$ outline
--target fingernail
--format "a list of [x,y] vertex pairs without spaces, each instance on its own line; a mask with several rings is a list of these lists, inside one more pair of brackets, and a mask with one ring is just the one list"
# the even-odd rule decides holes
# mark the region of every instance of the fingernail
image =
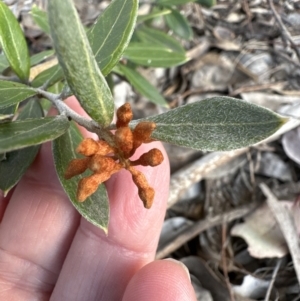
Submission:
[[183,268],[187,275],[190,281],[191,281],[190,274],[188,268],[181,262],[172,258],[168,258],[163,260],[170,261],[176,263],[176,264],[181,266]]

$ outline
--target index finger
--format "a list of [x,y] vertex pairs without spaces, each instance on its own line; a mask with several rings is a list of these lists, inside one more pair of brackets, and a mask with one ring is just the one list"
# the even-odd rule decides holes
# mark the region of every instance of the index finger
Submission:
[[145,209],[137,193],[137,189],[132,181],[130,173],[124,170],[113,176],[106,184],[110,201],[110,221],[107,235],[100,229],[82,219],[81,224],[76,234],[54,291],[53,300],[59,300],[63,296],[65,300],[120,300],[130,279],[139,269],[154,259],[158,240],[165,214],[169,185],[169,162],[161,143],[155,142],[148,144],[144,144],[139,148],[135,157],[139,157],[143,153],[155,147],[159,148],[163,153],[165,159],[162,164],[155,167],[139,167],[155,190],[155,199],[151,209]]

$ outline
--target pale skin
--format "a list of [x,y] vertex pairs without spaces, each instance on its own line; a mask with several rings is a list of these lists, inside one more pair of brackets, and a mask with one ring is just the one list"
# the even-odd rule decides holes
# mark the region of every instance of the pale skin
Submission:
[[[137,194],[137,190],[128,171],[121,171],[106,182],[110,204],[110,220],[107,237],[103,231],[84,220],[73,207],[60,185],[54,170],[50,143],[44,144],[36,160],[14,190],[5,199],[0,192],[0,300],[15,301],[42,301],[46,300],[57,301],[111,301],[116,300],[133,301],[137,300],[150,301],[192,301],[196,299],[193,289],[186,271],[179,263],[165,260],[154,260],[158,240],[165,214],[169,185],[169,162],[161,143],[156,142],[140,146],[134,158],[156,146],[163,152],[165,159],[162,164],[156,167],[138,167],[146,176],[149,182],[156,192],[154,203],[150,210],[145,209]],[[73,97],[66,101],[73,109],[82,114],[82,110]],[[86,131],[81,129],[85,136],[91,136]]]

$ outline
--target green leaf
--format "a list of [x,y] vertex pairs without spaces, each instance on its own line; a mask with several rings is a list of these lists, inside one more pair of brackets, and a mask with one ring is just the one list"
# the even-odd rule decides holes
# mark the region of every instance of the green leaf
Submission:
[[20,103],[15,104],[15,105],[0,109],[0,122],[5,122],[9,121],[13,119],[15,114],[16,114],[19,104]]
[[208,8],[213,6],[217,4],[217,1],[215,0],[196,0],[196,4],[197,3],[203,6],[208,7]]
[[[38,152],[40,145],[35,145],[20,150],[9,152],[5,154],[5,160],[0,161],[0,188],[6,195],[10,189],[16,185],[31,164],[35,158]],[[41,107],[36,99],[34,99],[28,102],[19,115],[18,120],[24,120],[28,118],[39,118],[43,116],[43,113]]]
[[175,52],[182,53],[180,54],[185,55],[185,51],[184,49],[178,41],[169,35],[159,30],[145,26],[141,26],[135,32],[138,37],[141,41],[145,43],[149,43],[160,46],[163,46],[172,50]]
[[57,82],[63,79],[64,77],[63,71],[60,65],[55,65],[45,70],[36,76],[31,83],[33,87],[40,87],[46,83],[47,83],[48,86],[52,86],[53,85]]
[[61,66],[64,72],[67,81],[70,88],[85,110],[95,121],[104,126],[109,125],[113,117],[114,111],[114,104],[112,95],[108,85],[98,66],[91,49],[84,29],[74,6],[72,0],[52,0],[48,2],[48,14],[50,27],[55,49]]
[[190,40],[193,36],[193,32],[188,21],[185,16],[184,16],[178,11],[174,9],[171,14],[164,16],[165,19],[167,24],[172,31],[178,36],[186,40]]
[[185,4],[190,2],[194,2],[196,0],[157,0],[157,3],[161,5],[180,5]]
[[6,69],[9,67],[9,63],[6,58],[4,54],[0,54],[0,73],[1,73]]
[[131,38],[135,25],[138,7],[138,0],[113,0],[111,3],[100,16],[95,24],[88,33],[88,38],[90,42],[92,50],[95,56],[97,62],[103,74],[107,75],[120,59]]
[[3,153],[15,150],[24,148],[30,146],[40,144],[54,139],[58,137],[64,133],[69,127],[69,122],[66,116],[60,115],[55,117],[35,118],[31,119],[27,119],[23,121],[17,121],[4,123],[0,124],[0,153]]
[[137,24],[141,23],[145,21],[149,20],[162,16],[169,14],[172,12],[171,9],[162,9],[158,11],[153,11],[147,14],[143,15],[138,15],[137,18]]
[[54,51],[52,50],[45,50],[47,51],[43,51],[30,57],[30,65],[33,66],[38,64],[44,60],[52,56],[53,54],[54,56]]
[[28,79],[29,75],[30,66],[29,53],[26,41],[24,37],[23,32],[18,22],[15,17],[11,11],[4,3],[5,2],[0,1],[0,43],[7,59],[11,67],[16,74],[22,81],[26,81]]
[[[178,145],[206,151],[222,151],[245,147],[256,143],[268,137],[279,129],[287,120],[269,110],[259,106],[237,99],[229,97],[215,97],[179,107],[159,115],[147,118],[146,120],[154,121],[157,127],[151,136],[155,139]],[[137,124],[137,121],[131,124],[133,125]]]
[[125,66],[120,64],[119,67],[121,71],[124,75],[129,81],[132,85],[139,93],[147,98],[152,101],[152,102],[161,106],[168,107],[168,103],[167,102],[164,98],[153,85],[150,84],[141,74],[134,70]]
[[76,200],[76,194],[78,181],[84,176],[88,176],[87,172],[82,175],[80,175],[68,180],[64,179],[64,173],[68,165],[71,160],[78,157],[78,154],[74,151],[78,145],[83,139],[78,129],[73,122],[70,129],[63,135],[53,141],[53,153],[56,170],[60,181],[64,189],[74,206],[83,217],[93,224],[103,229],[107,233],[108,229],[109,215],[109,207],[107,191],[104,185],[100,185],[96,192],[84,201],[81,203]]
[[3,108],[11,106],[20,102],[36,94],[37,94],[35,90],[28,86],[19,83],[8,81],[0,80],[0,108]]
[[39,26],[41,30],[50,35],[50,30],[47,15],[47,13],[39,8],[38,6],[34,4],[32,7],[31,14],[35,23]]
[[137,64],[145,66],[158,67],[163,67],[165,68],[174,66],[179,65],[184,63],[188,60],[185,54],[174,52],[172,49],[161,46],[154,45],[147,43],[130,43],[127,49],[125,50],[124,57]]

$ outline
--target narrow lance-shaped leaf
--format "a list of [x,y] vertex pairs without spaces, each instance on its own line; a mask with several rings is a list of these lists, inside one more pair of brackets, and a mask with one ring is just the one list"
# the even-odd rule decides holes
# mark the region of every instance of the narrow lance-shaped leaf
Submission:
[[119,67],[121,71],[124,75],[138,92],[149,99],[151,101],[156,104],[166,107],[168,107],[168,103],[166,101],[163,97],[154,86],[149,83],[141,74],[134,70],[125,66],[120,64]]
[[[208,151],[222,151],[245,147],[256,143],[268,137],[278,130],[287,120],[276,113],[262,107],[236,99],[229,97],[215,97],[190,104],[182,106],[159,115],[147,118],[146,120],[150,120],[155,122],[157,126],[152,135],[153,138],[159,140],[178,145]],[[135,122],[131,123],[134,127]]]
[[19,121],[7,122],[0,125],[0,153],[3,153],[15,150],[24,148],[30,146],[43,143],[47,141],[53,140],[61,135],[67,130],[69,126],[69,122],[66,116],[61,115],[53,117],[27,119],[23,121]]
[[14,82],[8,81],[0,80],[0,108],[3,108],[11,106],[20,102],[32,96],[37,94],[35,90],[30,87],[29,86]]
[[48,58],[53,55],[54,55],[54,51],[52,50],[45,50],[30,57],[30,65],[33,66],[38,64],[42,61]]
[[207,7],[211,7],[217,4],[217,1],[215,0],[196,0],[196,3],[200,3],[199,4],[204,6]]
[[136,20],[138,7],[138,0],[113,0],[110,4],[100,16],[97,21],[88,33],[88,38],[90,42],[92,50],[94,54],[99,67],[104,75],[108,74],[120,59],[131,38]]
[[17,111],[19,104],[18,102],[17,104],[4,108],[0,109],[0,123],[9,121],[13,119],[15,114]]
[[145,26],[141,26],[141,27],[137,29],[135,33],[139,39],[145,43],[151,43],[172,49],[175,52],[182,53],[180,54],[185,55],[185,50],[177,40],[171,36],[159,30]]
[[32,7],[31,14],[35,23],[39,26],[41,30],[48,34],[50,34],[50,30],[47,15],[47,13],[39,8],[38,6],[34,4]]
[[133,62],[144,66],[159,67],[165,67],[165,68],[174,66],[179,65],[184,63],[188,60],[185,54],[176,52],[170,48],[160,45],[155,45],[148,43],[144,43],[131,43],[125,51],[124,53],[124,57]]
[[51,86],[57,82],[64,78],[63,71],[60,65],[55,65],[43,71],[34,78],[31,84],[32,84],[33,87],[39,87],[45,84],[47,84],[47,86]]
[[72,0],[52,0],[48,2],[48,10],[49,22],[55,50],[69,86],[72,91],[78,99],[85,110],[95,121],[104,126],[108,125],[113,118],[114,108],[113,98],[107,83],[98,66],[92,52],[84,29],[74,6]]
[[151,12],[147,14],[143,15],[139,15],[137,18],[137,24],[141,23],[145,21],[150,20],[154,18],[169,14],[172,12],[170,9],[162,9],[160,10]]
[[5,69],[9,67],[9,63],[6,58],[4,54],[0,54],[0,73],[2,73]]
[[5,2],[0,1],[0,43],[7,59],[11,67],[16,74],[22,81],[26,81],[28,79],[29,75],[30,64],[28,47],[24,37],[24,35],[17,20],[11,11],[4,3]]
[[64,178],[64,174],[69,162],[73,159],[79,157],[75,150],[78,145],[83,139],[78,129],[73,122],[70,129],[63,135],[53,141],[53,153],[56,170],[60,181],[64,189],[74,206],[83,217],[93,224],[103,229],[107,233],[109,217],[109,210],[108,197],[105,186],[103,184],[98,187],[97,191],[83,202],[78,202],[76,198],[77,185],[79,180],[83,177],[87,176],[87,172],[67,180]]
[[[22,149],[10,152],[5,154],[5,159],[0,162],[0,188],[6,195],[10,189],[16,185],[33,161],[37,154],[40,147],[40,145],[36,145]],[[28,118],[39,118],[43,116],[43,112],[41,107],[39,103],[36,99],[31,99],[22,110],[18,117],[18,120],[24,120]]]
[[178,36],[186,40],[190,40],[192,38],[193,32],[191,27],[188,21],[185,16],[182,15],[179,11],[174,9],[171,14],[164,16],[165,19],[167,24],[172,31]]
[[194,2],[196,0],[157,0],[156,2],[161,5],[180,5],[185,4],[190,2]]

